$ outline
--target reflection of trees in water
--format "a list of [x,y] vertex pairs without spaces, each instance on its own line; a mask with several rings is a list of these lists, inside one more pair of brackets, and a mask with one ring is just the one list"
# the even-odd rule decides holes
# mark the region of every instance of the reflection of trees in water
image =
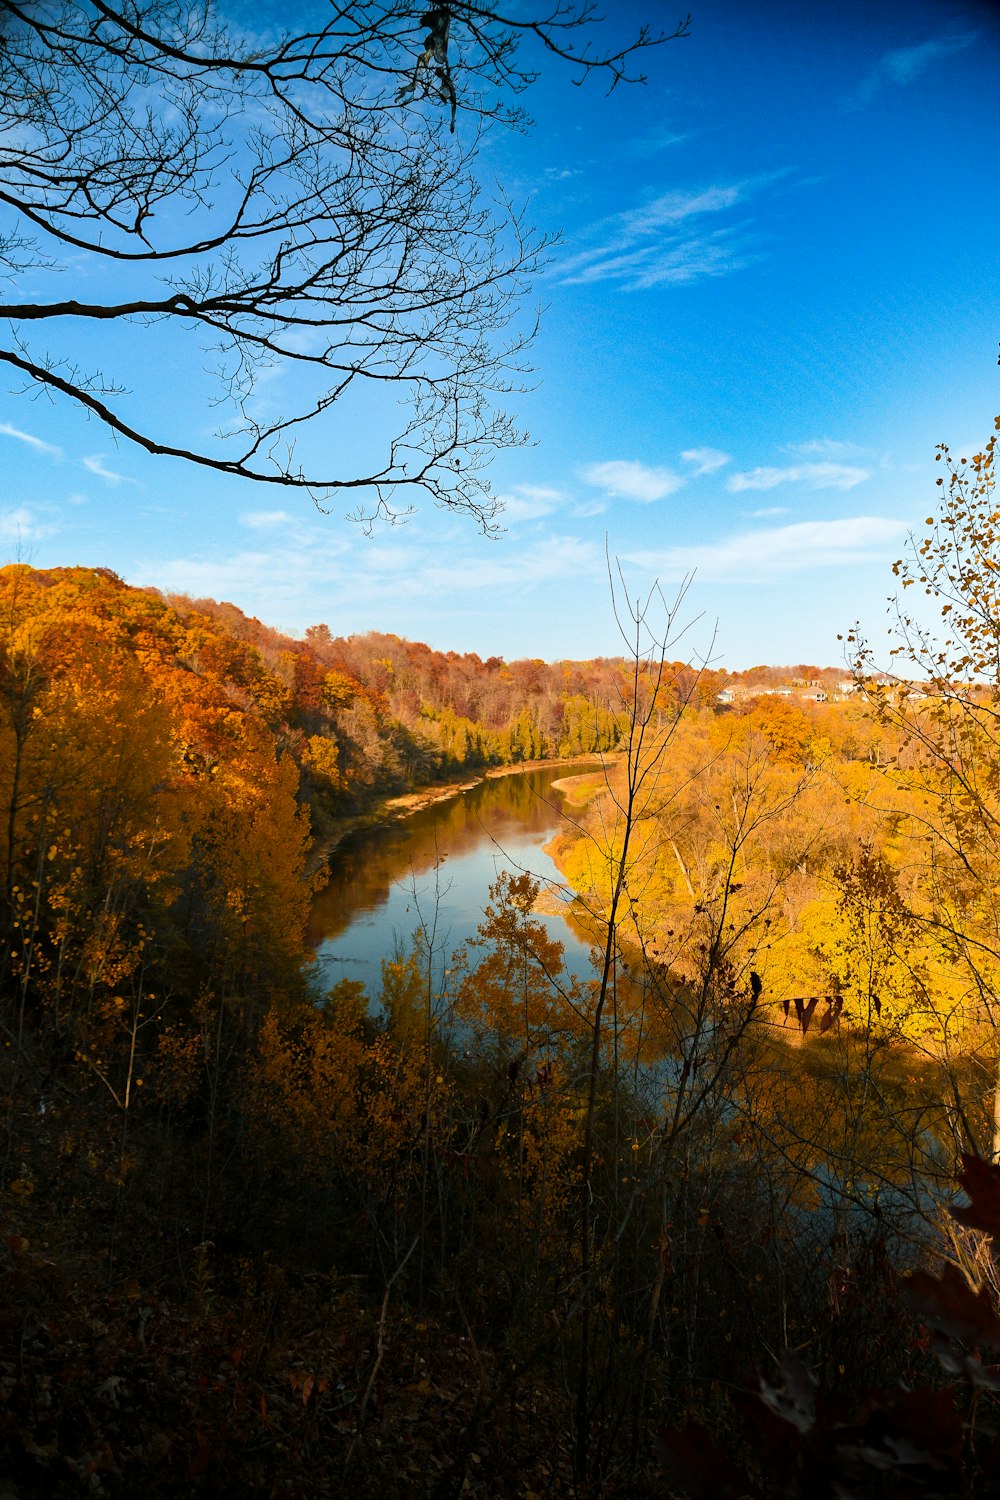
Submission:
[[560,820],[561,797],[550,790],[552,783],[561,773],[554,769],[511,774],[487,780],[469,792],[417,814],[406,826],[413,824],[416,838],[425,830],[440,843],[455,840],[454,852],[480,841],[484,826],[494,835],[499,827],[512,827],[521,832],[545,831]]
[[315,901],[310,927],[313,942],[341,935],[358,913],[385,905],[393,886],[427,874],[443,857],[455,858],[468,855],[493,839],[502,850],[506,841],[522,843],[525,837],[554,831],[560,823],[560,795],[551,791],[551,783],[567,772],[564,766],[491,778],[468,792],[425,808],[402,821],[360,831],[346,839],[330,856],[331,880]]

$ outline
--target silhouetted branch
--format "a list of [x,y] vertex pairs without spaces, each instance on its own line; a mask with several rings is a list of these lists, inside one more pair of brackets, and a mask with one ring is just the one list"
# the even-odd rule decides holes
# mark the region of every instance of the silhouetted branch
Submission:
[[[381,0],[319,6],[296,33],[241,34],[207,4],[146,0],[125,8],[94,0],[0,1],[0,274],[31,291],[0,302],[11,335],[0,357],[32,385],[75,401],[119,435],[146,449],[235,476],[310,490],[320,501],[343,489],[365,492],[361,513],[398,515],[398,496],[418,490],[489,525],[496,508],[478,471],[495,450],[524,440],[502,403],[524,383],[522,353],[534,330],[520,321],[524,295],[548,248],[503,197],[487,198],[473,173],[482,132],[490,123],[525,124],[517,97],[535,76],[519,55],[533,46],[613,86],[633,78],[632,61],[665,38],[643,29],[627,46],[597,51],[588,40],[600,20],[590,3],[551,2],[527,19],[461,0],[423,12]],[[65,354],[35,345],[43,330],[71,341],[76,328],[113,331],[144,322],[167,328],[176,385],[202,404],[223,404],[237,419],[206,443],[161,434],[157,420],[134,409],[121,383],[81,374]],[[45,296],[53,272],[76,277],[87,297]],[[298,457],[292,440],[307,429],[317,446]],[[378,459],[355,456],[367,432]],[[122,358],[119,343],[100,353],[107,366]],[[385,418],[385,396],[408,415]],[[92,295],[113,276],[114,298]],[[331,429],[335,405],[344,425]]]

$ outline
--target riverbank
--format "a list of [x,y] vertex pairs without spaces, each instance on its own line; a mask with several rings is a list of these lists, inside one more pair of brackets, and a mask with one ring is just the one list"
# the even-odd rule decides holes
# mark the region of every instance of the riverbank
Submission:
[[558,779],[552,782],[552,789],[559,791],[566,803],[579,808],[585,807],[593,798],[607,789],[607,772],[617,764],[620,759],[620,755],[611,755],[603,758],[602,768],[598,771],[591,771]]
[[[396,796],[380,799],[363,812],[337,820],[313,849],[312,867],[317,870],[343,842],[355,832],[403,820],[434,805],[471,791],[489,780],[560,766],[594,765],[596,756],[524,761],[488,768],[482,774],[456,782],[430,784]],[[600,771],[559,778],[551,783],[552,788],[560,792],[566,802],[574,806],[583,806],[603,785],[604,771]],[[604,768],[612,766],[619,757],[613,754],[601,757]],[[591,782],[596,775],[601,787],[584,788],[582,783]]]

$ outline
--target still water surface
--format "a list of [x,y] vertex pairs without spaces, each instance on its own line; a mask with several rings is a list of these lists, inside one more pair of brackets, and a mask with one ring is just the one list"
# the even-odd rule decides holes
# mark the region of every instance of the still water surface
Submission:
[[[319,984],[324,989],[347,977],[364,982],[371,996],[379,989],[381,960],[407,948],[417,927],[430,930],[436,919],[434,949],[444,963],[453,951],[475,935],[492,885],[501,871],[528,872],[544,882],[559,883],[559,872],[542,848],[563,827],[562,797],[551,783],[596,767],[562,765],[489,779],[473,789],[437,803],[402,820],[359,831],[343,841],[330,855],[330,882],[315,900],[309,934],[320,965]],[[561,916],[539,916],[550,934],[564,944],[567,970],[582,976],[590,972],[589,947],[582,934]]]

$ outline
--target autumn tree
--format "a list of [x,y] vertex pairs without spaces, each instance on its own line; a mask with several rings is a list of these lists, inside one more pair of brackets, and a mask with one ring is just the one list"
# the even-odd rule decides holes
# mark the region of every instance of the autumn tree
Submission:
[[1000,985],[1000,594],[998,590],[1000,514],[995,501],[995,435],[969,459],[955,459],[945,444],[938,449],[940,506],[927,517],[926,530],[893,567],[902,589],[894,604],[896,644],[891,649],[892,673],[878,672],[874,651],[857,628],[851,633],[855,672],[878,718],[906,743],[906,752],[884,771],[888,779],[907,794],[912,848],[920,856],[920,896],[911,906],[912,915],[952,976],[951,995],[940,997],[941,1010],[952,1014],[951,1040],[963,1055],[981,1059],[978,1101],[956,1083],[953,1116],[957,1147],[1000,1155],[1000,1083],[996,1083],[997,996]]
[[[296,26],[245,29],[220,9],[165,0],[122,6],[100,0],[3,1],[0,10],[4,87],[0,103],[0,266],[15,288],[0,303],[8,335],[0,362],[26,388],[58,396],[142,449],[247,480],[306,489],[322,501],[348,495],[360,514],[400,512],[417,493],[489,522],[496,507],[480,471],[492,452],[521,439],[502,403],[520,380],[522,348],[532,332],[519,321],[520,304],[545,246],[504,198],[483,193],[474,174],[480,141],[490,123],[523,124],[518,98],[537,68],[530,51],[613,85],[632,78],[639,53],[665,38],[644,29],[622,46],[594,47],[595,11],[577,0],[546,0],[526,13],[456,0],[429,8],[372,1],[296,10]],[[201,422],[180,418],[173,429],[126,395],[121,372],[138,337],[148,370],[168,361],[188,385],[196,411],[221,403],[224,416],[215,440],[198,447],[189,435]],[[260,377],[283,371],[290,405],[279,414],[259,404]],[[377,435],[367,453],[344,457],[360,429]]]
[[580,999],[578,986],[563,973],[562,945],[549,936],[533,911],[540,889],[539,883],[527,874],[513,875],[503,871],[494,884],[477,938],[471,942],[471,963],[457,997],[457,1013],[479,1036],[484,1053],[492,1053],[499,1076],[544,1064],[559,1040],[575,1032]]
[[147,1096],[169,1110],[194,1111],[206,1130],[191,1177],[201,1194],[203,1234],[218,1196],[221,1130],[238,1053],[250,1043],[266,1011],[290,1005],[305,991],[304,929],[312,883],[307,873],[308,813],[299,803],[299,769],[281,743],[289,734],[287,691],[255,649],[193,610],[182,615],[154,593],[129,588],[112,574],[77,568],[40,572],[18,565],[0,570],[0,789],[7,812],[0,863],[0,1024],[9,1046],[8,1107],[21,1108],[23,1083],[42,1068],[68,1069],[95,1122],[101,1149],[90,1149],[98,1179],[85,1189],[98,1194],[112,1184],[111,1237],[114,1241],[124,1204],[134,1120]]

